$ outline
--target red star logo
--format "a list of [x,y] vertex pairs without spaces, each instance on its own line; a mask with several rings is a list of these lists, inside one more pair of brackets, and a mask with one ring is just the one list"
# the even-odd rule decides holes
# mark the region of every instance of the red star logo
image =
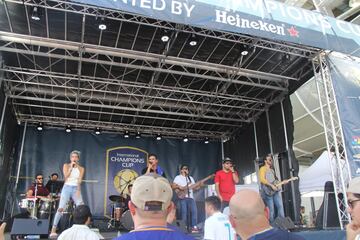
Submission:
[[295,37],[299,37],[299,33],[293,25],[292,27],[286,30],[289,32],[290,36]]

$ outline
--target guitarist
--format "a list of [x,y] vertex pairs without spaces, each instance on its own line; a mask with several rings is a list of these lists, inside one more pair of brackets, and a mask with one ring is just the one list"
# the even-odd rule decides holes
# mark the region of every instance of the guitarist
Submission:
[[[197,209],[193,194],[193,190],[198,190],[201,186],[200,184],[194,188],[195,184],[194,178],[189,175],[189,169],[188,165],[183,164],[180,168],[180,174],[175,177],[173,183],[173,187],[178,195],[181,208],[181,216],[182,220],[186,223],[187,228],[193,233],[198,233],[199,231],[196,225],[197,223]],[[188,217],[188,208],[190,209],[189,213],[190,215]],[[191,222],[188,220],[191,219]]]
[[284,217],[284,212],[283,205],[279,189],[274,184],[277,179],[275,172],[272,166],[273,166],[272,161],[273,163],[272,155],[268,154],[265,158],[263,166],[259,170],[259,178],[261,185],[261,195],[270,212],[269,221],[273,222],[275,218],[275,211],[274,206],[276,207],[277,213],[277,217]]

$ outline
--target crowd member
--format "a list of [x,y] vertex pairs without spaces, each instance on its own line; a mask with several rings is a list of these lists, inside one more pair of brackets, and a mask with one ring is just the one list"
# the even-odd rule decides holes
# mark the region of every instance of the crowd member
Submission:
[[76,207],[73,213],[73,223],[74,223],[72,227],[66,230],[59,235],[58,240],[98,240],[100,239],[98,235],[89,228],[88,226],[91,222],[92,215],[89,207],[85,205],[81,205],[77,207]]
[[222,166],[222,170],[217,171],[215,175],[215,188],[217,195],[220,199],[222,204],[221,210],[222,208],[222,210],[229,205],[229,202],[232,196],[234,195],[235,191],[235,184],[239,184],[239,178],[238,174],[234,169],[232,160],[229,158],[224,158]]
[[360,177],[357,177],[352,179],[349,183],[348,189],[347,190],[348,206],[347,210],[350,215],[352,220],[350,224],[347,225],[346,230],[347,240],[360,240]]
[[205,208],[206,214],[208,218],[205,220],[204,231],[204,240],[233,240],[237,238],[234,231],[230,224],[228,216],[220,212],[221,206],[221,202],[219,197],[215,196],[211,196],[205,199]]
[[[273,185],[274,182],[277,178],[274,170],[272,166],[272,160],[273,162],[272,156],[273,155],[269,154],[265,157],[264,164],[259,170],[259,178],[261,185],[261,194],[263,199],[270,211],[270,222],[273,222],[275,218],[275,210],[274,205],[276,208],[277,212],[276,217],[283,217],[285,216],[280,192],[275,185]],[[272,194],[268,194],[268,188],[273,192]]]
[[5,236],[4,232],[5,230],[6,224],[4,221],[0,226],[0,240],[5,240]]
[[[180,174],[175,177],[173,182],[176,187],[175,188],[176,192],[178,193],[179,201],[181,209],[181,219],[185,222],[188,230],[194,233],[200,232],[199,231],[196,225],[197,223],[197,208],[196,203],[194,199],[192,185],[194,186],[195,182],[192,176],[189,175],[189,169],[188,165],[182,165],[180,168]],[[197,189],[201,186],[200,186],[195,189]]]
[[129,203],[129,207],[134,223],[134,230],[117,238],[119,240],[143,240],[147,239],[166,240],[178,240],[182,239],[187,240],[195,240],[190,236],[188,236],[181,232],[167,226],[166,220],[168,215],[174,207],[174,203],[171,201],[173,193],[172,189],[168,180],[154,173],[146,174],[139,177],[134,181],[131,196],[131,200]]
[[269,208],[265,206],[264,202],[258,193],[252,190],[245,189],[240,191],[234,195],[231,199],[230,204],[230,221],[237,234],[243,239],[250,240],[279,240],[283,239],[292,240],[304,240],[304,238],[298,235],[272,227],[269,222]]
[[49,192],[44,186],[43,183],[43,175],[41,174],[37,174],[35,179],[35,183],[29,188],[26,194],[27,197],[30,198],[35,196],[35,193],[37,197],[48,197],[50,193]]
[[50,238],[56,238],[57,236],[56,230],[64,209],[71,197],[75,203],[76,207],[83,203],[81,192],[81,183],[84,175],[85,169],[79,165],[80,155],[80,151],[75,150],[70,153],[70,163],[65,163],[63,166],[63,172],[65,179],[65,183],[61,193],[59,206],[54,218],[53,225],[51,231]]
[[61,189],[63,185],[63,182],[59,181],[58,180],[58,174],[56,173],[52,173],[49,181],[47,182],[46,187],[50,193],[57,194],[61,192]]
[[147,167],[146,167],[142,170],[142,174],[156,173],[156,174],[160,175],[165,178],[166,178],[166,175],[162,168],[158,165],[159,160],[155,154],[149,154],[148,158]]

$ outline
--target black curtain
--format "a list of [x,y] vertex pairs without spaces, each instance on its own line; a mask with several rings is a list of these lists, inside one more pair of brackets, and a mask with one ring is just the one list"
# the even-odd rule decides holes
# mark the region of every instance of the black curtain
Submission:
[[[12,110],[12,106],[8,103],[5,107],[6,107],[3,124],[2,130],[0,134],[0,183],[0,210],[1,218],[4,211],[5,204],[6,200],[6,194],[9,190],[8,185],[10,176],[11,168],[14,162],[14,157],[15,147],[19,139],[20,133],[20,128],[18,125]],[[5,95],[2,87],[0,90],[0,115],[4,106],[5,100]]]

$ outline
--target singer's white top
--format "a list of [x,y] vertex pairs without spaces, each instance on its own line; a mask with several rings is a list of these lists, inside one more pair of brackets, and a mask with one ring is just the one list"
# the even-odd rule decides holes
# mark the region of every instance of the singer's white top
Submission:
[[[188,183],[189,185],[189,186],[195,183],[194,179],[190,176],[191,177],[184,177],[186,176],[181,175],[177,175],[174,180],[173,182],[178,185],[183,187],[187,185]],[[186,196],[184,197],[189,198],[194,198],[193,195],[193,190],[191,189],[188,191],[190,192],[190,196],[188,196],[188,194],[187,190],[185,190],[186,192]],[[189,179],[189,178],[190,178],[190,182]]]
[[69,177],[67,179],[65,184],[67,185],[74,186],[78,186],[78,184],[80,176],[80,171],[78,167],[74,168],[73,168],[71,172]]

